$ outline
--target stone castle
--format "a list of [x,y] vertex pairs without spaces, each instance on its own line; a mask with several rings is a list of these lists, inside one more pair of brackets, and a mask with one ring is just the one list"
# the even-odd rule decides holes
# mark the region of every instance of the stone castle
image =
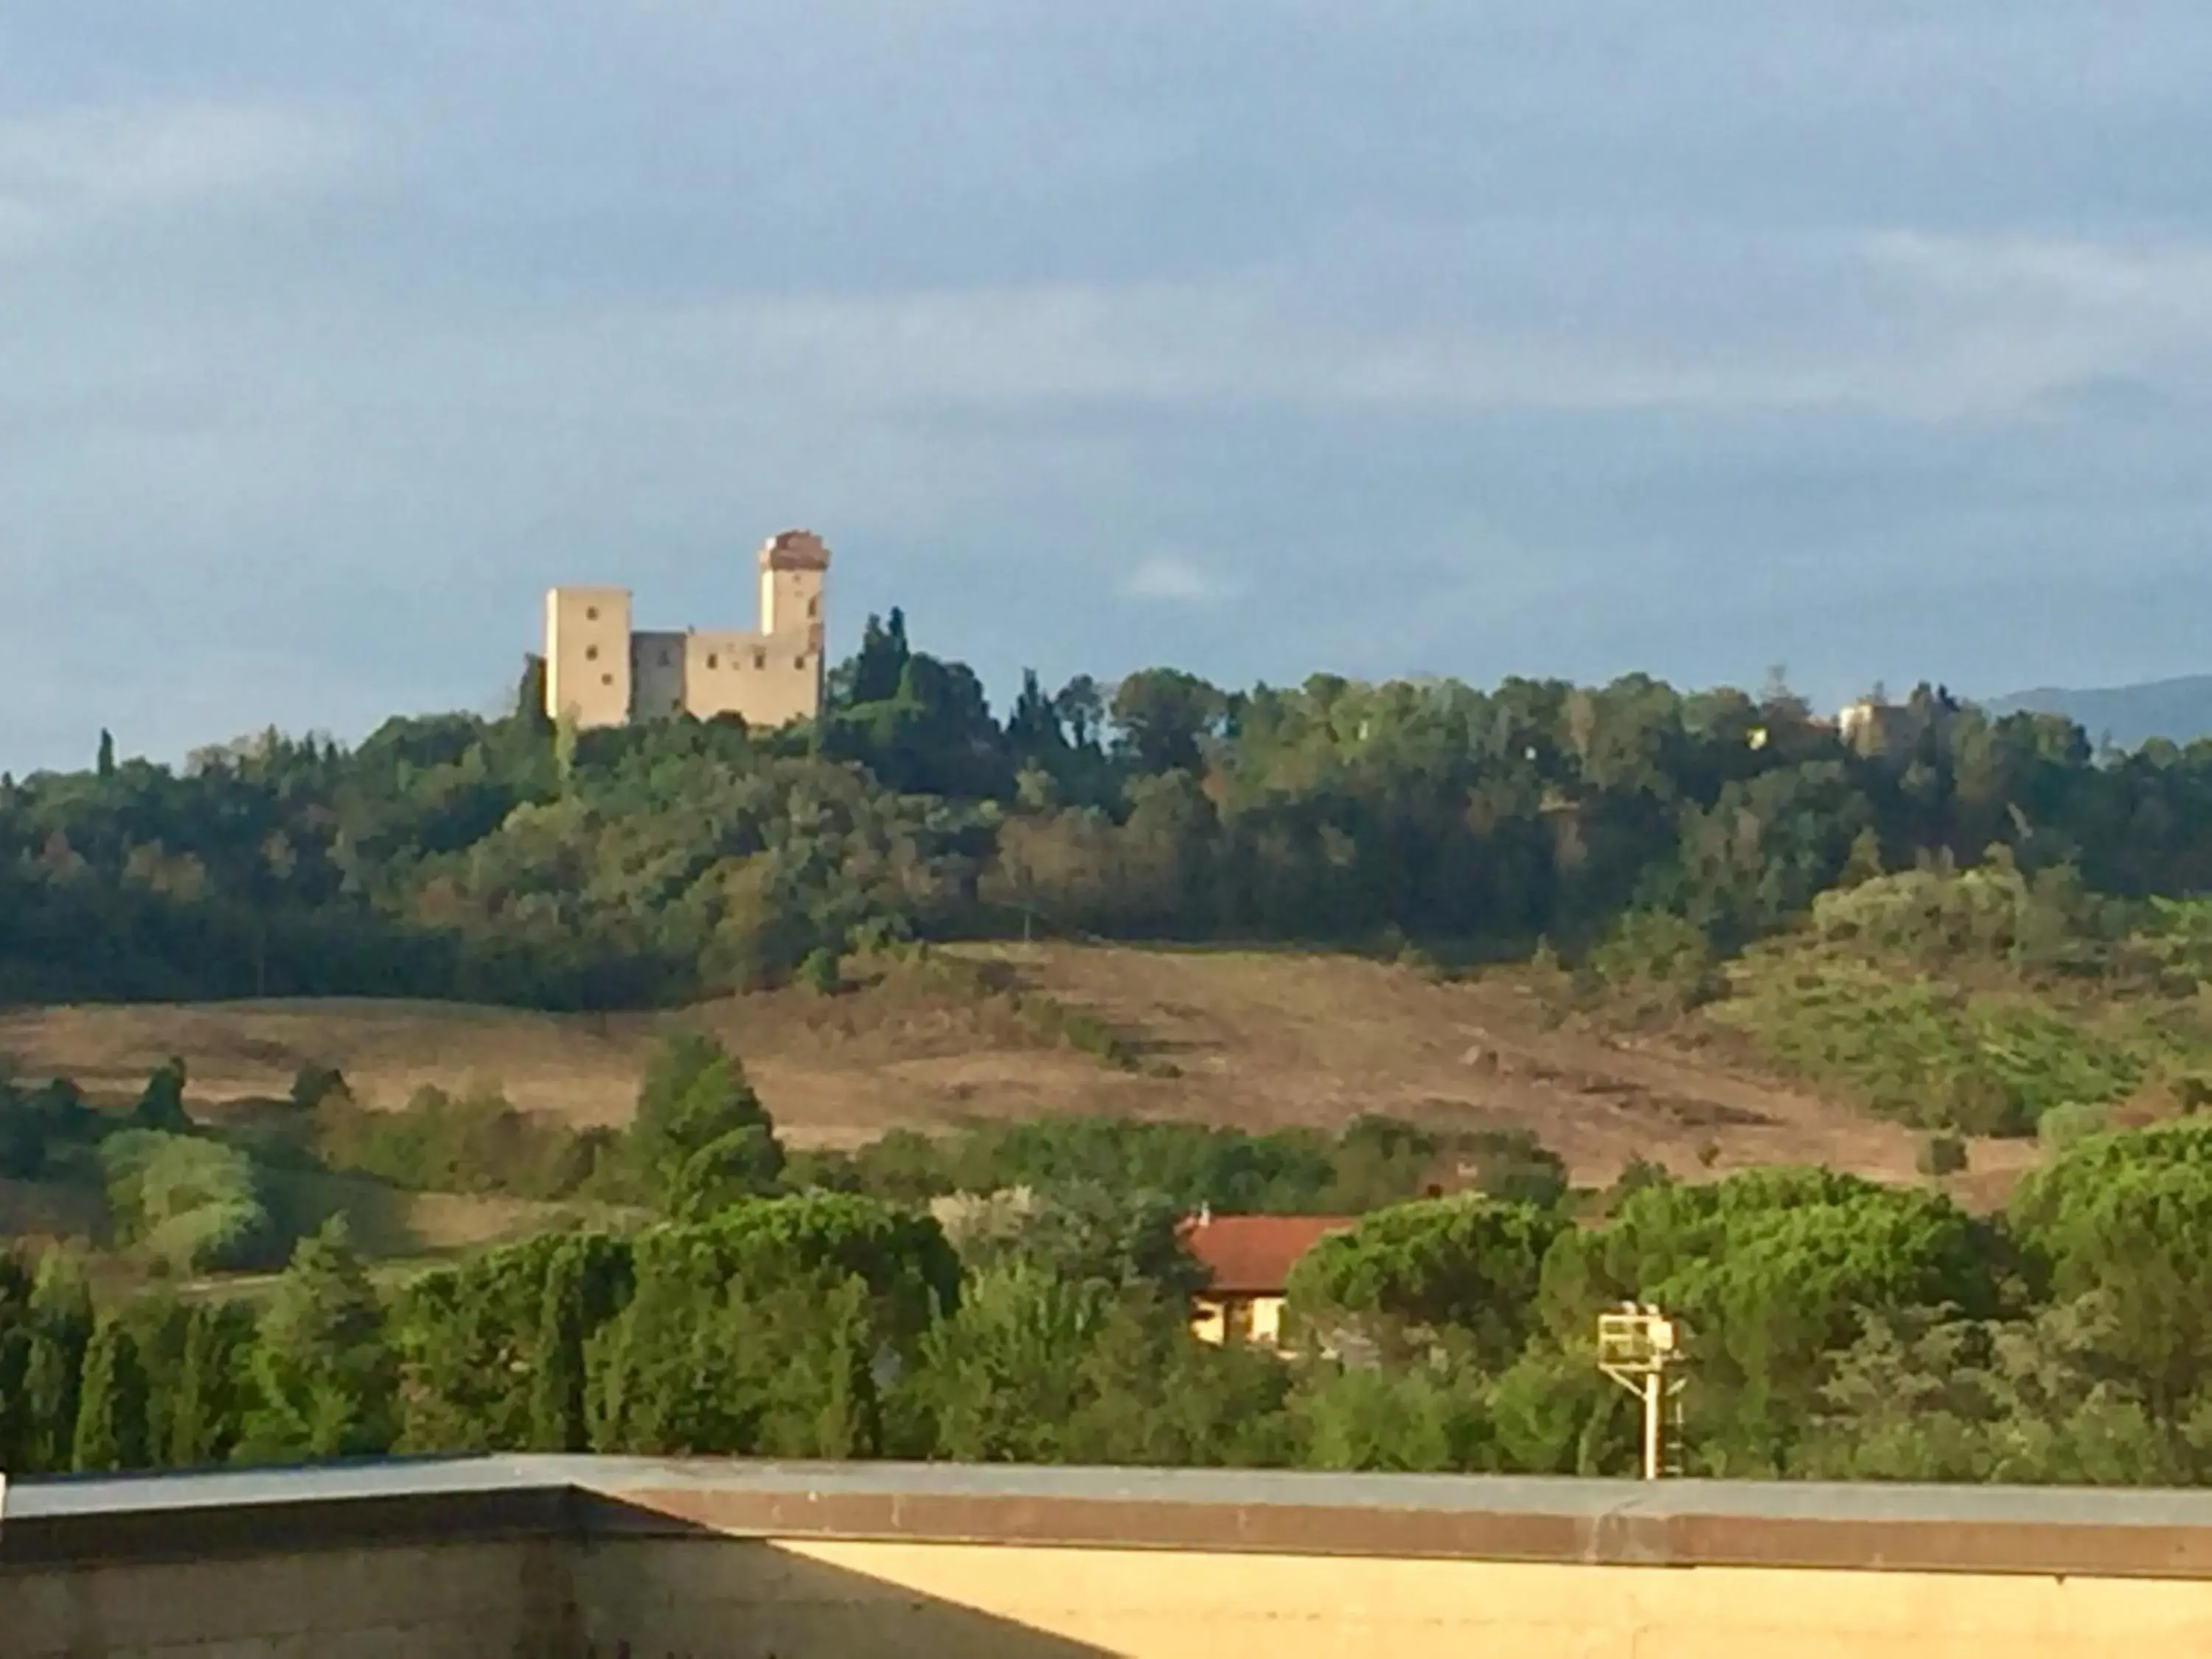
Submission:
[[634,632],[630,593],[621,588],[562,586],[547,594],[544,652],[546,711],[585,730],[688,714],[700,720],[735,714],[752,726],[770,727],[817,716],[823,703],[825,672],[824,589],[830,554],[819,536],[792,530],[770,538],[759,552],[760,617],[757,631]]

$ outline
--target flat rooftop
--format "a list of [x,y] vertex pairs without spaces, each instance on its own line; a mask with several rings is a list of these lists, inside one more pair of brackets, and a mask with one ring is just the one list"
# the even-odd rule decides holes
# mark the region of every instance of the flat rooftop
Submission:
[[0,1516],[0,1567],[204,1556],[460,1537],[696,1535],[792,1540],[960,1543],[1664,1566],[1753,1566],[2212,1579],[2212,1492],[2166,1491],[1336,1474],[1303,1472],[1102,1469],[538,1456],[497,1457],[10,1482]]

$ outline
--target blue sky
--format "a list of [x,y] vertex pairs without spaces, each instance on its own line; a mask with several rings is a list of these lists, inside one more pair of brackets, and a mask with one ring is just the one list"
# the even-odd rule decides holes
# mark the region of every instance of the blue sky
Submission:
[[357,737],[388,712],[494,705],[514,679],[551,580],[626,583],[648,625],[749,623],[751,550],[774,529],[812,526],[836,550],[832,626],[848,649],[866,611],[903,603],[923,644],[975,663],[1002,697],[1024,663],[1054,678],[1174,661],[1233,684],[1334,672],[1755,682],[1772,663],[1823,702],[1926,676],[1971,691],[2140,679],[2212,669],[2212,13],[2198,0],[1626,0],[1589,9],[1521,0],[391,0],[355,8],[278,0],[9,1],[0,20],[0,637],[11,667],[0,768],[86,763],[99,728],[162,758],[270,723]]

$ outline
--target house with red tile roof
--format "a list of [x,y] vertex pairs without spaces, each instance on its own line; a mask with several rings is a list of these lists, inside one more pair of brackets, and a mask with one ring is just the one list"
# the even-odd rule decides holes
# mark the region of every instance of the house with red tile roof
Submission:
[[1283,1313],[1288,1279],[1294,1264],[1325,1237],[1351,1230],[1357,1218],[1333,1216],[1217,1215],[1205,1210],[1183,1220],[1178,1233],[1185,1247],[1207,1274],[1207,1286],[1193,1299],[1190,1328],[1200,1340],[1218,1345],[1249,1343],[1280,1350],[1284,1346]]

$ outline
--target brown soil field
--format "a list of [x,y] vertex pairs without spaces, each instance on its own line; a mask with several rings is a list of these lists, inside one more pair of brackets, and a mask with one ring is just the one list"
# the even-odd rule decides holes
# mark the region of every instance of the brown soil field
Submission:
[[[1364,1111],[1454,1127],[1526,1127],[1567,1158],[1578,1182],[1607,1182],[1634,1156],[1690,1176],[1759,1164],[1811,1161],[1897,1182],[1915,1180],[1916,1133],[1696,1054],[1556,1026],[1510,981],[1438,982],[1412,969],[1340,955],[1049,945],[967,949],[1029,995],[1095,1013],[1146,1060],[1133,1071],[1043,1040],[1010,1001],[902,969],[835,998],[788,991],[726,1000],[669,1015],[557,1016],[450,1005],[364,1000],[44,1008],[0,1014],[0,1048],[24,1075],[69,1074],[94,1093],[126,1097],[168,1055],[186,1060],[196,1103],[282,1095],[303,1061],[337,1066],[368,1103],[396,1107],[419,1086],[498,1085],[514,1103],[588,1123],[622,1123],[630,1112],[639,1072],[658,1032],[677,1023],[711,1030],[740,1054],[786,1135],[796,1145],[853,1144],[899,1126],[929,1129],[976,1118],[1107,1112],[1262,1128],[1294,1124],[1331,1128]],[[2036,1154],[2032,1143],[1981,1142],[1954,1190],[1972,1202],[1995,1202]]]

